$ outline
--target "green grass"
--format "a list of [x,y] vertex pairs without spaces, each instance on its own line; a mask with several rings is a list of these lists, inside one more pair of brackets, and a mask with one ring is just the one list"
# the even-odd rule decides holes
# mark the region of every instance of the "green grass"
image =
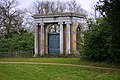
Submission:
[[14,62],[12,61],[19,62],[46,62],[59,63],[63,63],[74,64],[78,64],[78,63],[80,59],[78,58],[1,58],[0,61],[7,61]]
[[80,58],[2,58],[1,57],[0,62],[2,61],[3,63],[3,61],[8,62],[8,61],[11,62],[15,61],[13,62],[38,62],[51,63],[57,63],[70,64],[77,64],[84,65],[93,66],[106,67],[115,68],[119,68],[119,65],[117,64],[118,65],[114,64],[109,64],[102,62],[93,62],[80,60]]
[[120,80],[120,73],[118,72],[102,71],[91,69],[86,68],[74,67],[66,66],[44,65],[36,65],[20,64],[0,64],[0,80]]

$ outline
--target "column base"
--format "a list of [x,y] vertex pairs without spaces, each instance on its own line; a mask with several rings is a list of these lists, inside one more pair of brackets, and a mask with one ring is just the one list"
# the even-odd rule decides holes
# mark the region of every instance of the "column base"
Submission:
[[34,58],[38,57],[38,54],[34,54],[33,58],[34,56]]

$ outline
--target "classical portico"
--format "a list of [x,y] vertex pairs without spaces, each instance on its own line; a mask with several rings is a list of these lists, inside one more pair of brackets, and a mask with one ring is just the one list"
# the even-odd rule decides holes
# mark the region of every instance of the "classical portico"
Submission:
[[79,26],[83,27],[82,22],[83,24],[84,19],[84,15],[76,13],[57,13],[55,14],[36,14],[33,16],[36,26],[35,25],[34,40],[34,50],[35,52],[34,57],[37,57],[38,55],[43,56],[46,54],[63,54],[67,55],[72,54],[77,54],[76,41],[76,30],[78,27]]

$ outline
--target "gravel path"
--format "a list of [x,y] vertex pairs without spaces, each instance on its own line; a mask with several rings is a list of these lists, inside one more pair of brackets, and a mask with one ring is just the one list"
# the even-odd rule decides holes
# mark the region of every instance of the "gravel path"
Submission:
[[116,71],[120,71],[120,69],[109,68],[101,67],[89,66],[83,65],[69,64],[55,63],[50,63],[36,62],[0,62],[0,64],[34,64],[32,65],[36,64],[47,65],[54,65],[67,66],[72,66],[76,67],[89,68],[97,69],[104,70]]

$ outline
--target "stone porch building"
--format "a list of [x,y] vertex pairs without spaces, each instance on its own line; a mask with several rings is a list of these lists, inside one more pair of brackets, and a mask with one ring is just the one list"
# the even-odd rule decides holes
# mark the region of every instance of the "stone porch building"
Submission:
[[[35,52],[34,57],[37,57],[39,53],[42,56],[46,54],[66,54],[64,55],[75,54],[73,55],[77,54],[76,40],[76,36],[77,30],[78,29],[82,30],[84,26],[84,21],[85,15],[80,14],[76,13],[57,13],[53,14],[37,14],[33,15],[34,21],[36,25],[35,27],[34,38],[34,50]],[[81,34],[80,35],[81,37]]]

